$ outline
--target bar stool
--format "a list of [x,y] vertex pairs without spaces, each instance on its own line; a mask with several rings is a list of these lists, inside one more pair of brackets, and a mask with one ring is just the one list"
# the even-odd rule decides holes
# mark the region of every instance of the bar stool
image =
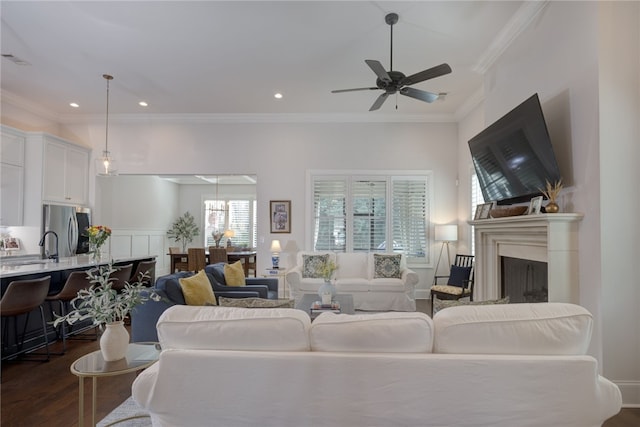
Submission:
[[[83,289],[87,289],[91,287],[91,284],[86,271],[73,271],[68,277],[61,291],[57,294],[46,297],[46,301],[52,304],[57,301],[60,306],[60,315],[63,316],[67,313],[66,307],[72,300],[76,298],[79,291]],[[66,329],[64,323],[60,325],[60,333],[56,328],[56,335],[62,338],[63,346],[62,352],[57,354],[65,354],[66,350],[66,338],[72,334],[73,325],[69,325]],[[96,329],[96,334],[92,339],[97,339],[98,335]],[[52,316],[53,318],[53,308],[51,308]],[[83,331],[78,331],[75,333],[82,332]]]
[[[26,352],[23,348],[30,313],[39,307],[46,349],[46,359],[42,360],[47,362],[50,358],[49,346],[46,323],[42,306],[46,299],[50,284],[51,276],[38,279],[12,281],[7,288],[4,294],[0,300],[0,316],[3,318],[13,317],[17,352],[6,357],[12,357]],[[21,339],[18,344],[18,315],[27,314]],[[8,318],[3,332],[3,342],[6,347],[8,344]],[[31,353],[31,355],[45,355],[41,353]]]
[[155,273],[156,259],[151,261],[140,261],[138,264],[136,269],[129,279],[129,283],[135,282],[139,280],[141,274],[145,274],[147,276],[140,282],[148,287],[152,287],[155,282]]
[[112,288],[118,292],[120,292],[124,288],[125,282],[128,282],[131,276],[133,264],[128,264],[123,266],[113,266],[116,270],[110,274],[109,279]]

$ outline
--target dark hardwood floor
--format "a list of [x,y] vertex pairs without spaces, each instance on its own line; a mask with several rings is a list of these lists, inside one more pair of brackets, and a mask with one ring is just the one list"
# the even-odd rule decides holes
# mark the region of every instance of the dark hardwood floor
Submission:
[[[0,426],[5,427],[25,427],[36,426],[59,427],[73,427],[78,425],[78,378],[70,372],[70,366],[76,359],[99,348],[97,341],[69,340],[67,352],[64,356],[52,356],[50,362],[34,362],[28,361],[2,362],[1,371],[1,393]],[[127,375],[100,378],[98,381],[97,420],[101,419],[131,395],[131,385],[135,377],[135,372]],[[624,409],[616,416],[606,421],[603,427],[640,427],[640,408],[635,409]],[[85,385],[85,425],[90,425],[90,404],[91,382],[87,378]],[[51,346],[52,351],[61,351],[61,344],[57,343]],[[418,310],[422,311],[429,308],[419,304]]]

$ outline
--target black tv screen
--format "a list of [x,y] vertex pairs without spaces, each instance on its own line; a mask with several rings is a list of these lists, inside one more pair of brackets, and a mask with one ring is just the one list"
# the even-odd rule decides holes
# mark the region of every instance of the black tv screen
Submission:
[[495,201],[499,204],[509,204],[528,201],[533,197],[541,194],[540,189],[544,189],[548,180],[551,184],[558,181],[561,177],[538,96],[535,94],[474,137],[468,141],[474,166],[485,201]]

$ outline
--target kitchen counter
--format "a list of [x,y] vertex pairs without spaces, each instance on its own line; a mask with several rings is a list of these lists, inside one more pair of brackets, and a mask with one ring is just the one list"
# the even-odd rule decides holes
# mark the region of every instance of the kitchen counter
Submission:
[[[38,259],[33,256],[18,256],[14,257],[8,256],[0,258],[0,278],[15,278],[19,281],[19,276],[55,272],[67,270],[84,269],[90,268],[96,265],[89,255],[79,255],[71,257],[61,258],[57,264],[51,260],[46,260]],[[117,258],[112,261],[119,264],[142,260],[155,259],[155,256],[150,255],[148,256],[126,257]],[[109,255],[103,255],[102,260],[98,265],[106,265],[110,260]]]

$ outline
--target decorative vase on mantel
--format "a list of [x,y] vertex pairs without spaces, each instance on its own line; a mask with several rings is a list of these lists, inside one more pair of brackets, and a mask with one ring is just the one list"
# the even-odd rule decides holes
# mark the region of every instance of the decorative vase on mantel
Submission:
[[556,213],[559,211],[559,207],[558,204],[553,201],[549,201],[547,205],[545,207],[545,212],[548,213]]
[[104,360],[108,362],[119,360],[126,357],[130,336],[124,325],[124,321],[117,321],[106,324],[106,328],[100,339],[100,349]]

